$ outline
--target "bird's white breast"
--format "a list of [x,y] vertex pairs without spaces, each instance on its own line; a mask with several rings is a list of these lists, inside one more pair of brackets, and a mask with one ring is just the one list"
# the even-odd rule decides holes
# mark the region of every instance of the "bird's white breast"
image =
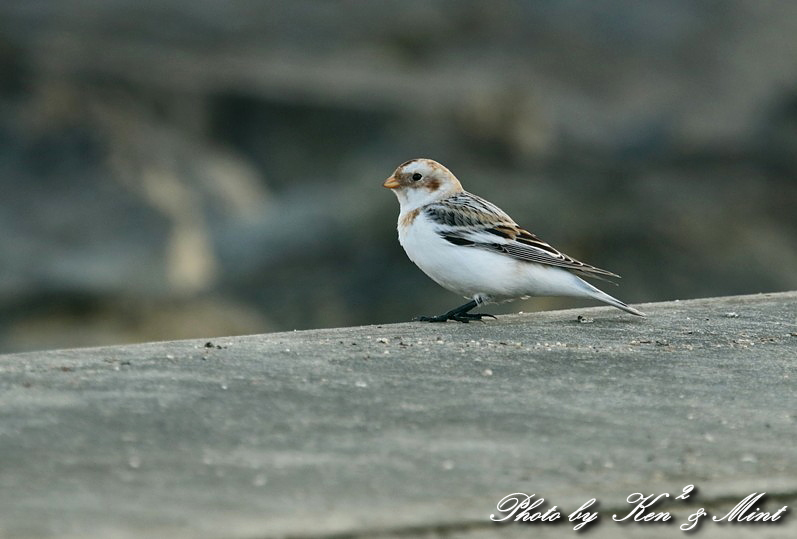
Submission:
[[493,297],[510,295],[519,296],[510,290],[512,276],[518,273],[518,264],[515,260],[479,249],[455,245],[442,238],[437,232],[436,225],[421,212],[408,226],[399,225],[399,241],[412,261],[431,278],[446,289],[469,298],[479,294]]
[[480,248],[452,244],[438,234],[436,225],[420,211],[413,219],[403,212],[399,217],[398,233],[400,242],[408,256],[420,269],[436,282],[448,290],[468,298],[479,296],[497,301],[535,295],[582,295],[580,279],[569,272],[558,268],[517,260],[507,255]]

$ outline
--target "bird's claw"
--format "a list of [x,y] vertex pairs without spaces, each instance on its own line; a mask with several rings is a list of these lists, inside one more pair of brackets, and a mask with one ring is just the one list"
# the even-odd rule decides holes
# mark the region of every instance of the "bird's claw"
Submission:
[[489,317],[493,319],[498,319],[494,315],[486,313],[461,313],[463,314],[454,315],[449,318],[453,320],[464,323],[468,323],[472,320],[482,321],[482,318]]
[[486,313],[469,313],[447,314],[449,313],[441,315],[428,317],[429,316],[420,316],[415,318],[414,321],[431,322],[445,322],[449,320],[457,321],[463,323],[468,323],[473,320],[477,320],[481,321],[483,317],[489,317],[494,319],[498,319],[494,315]]
[[434,316],[430,317],[426,316],[419,316],[412,319],[414,320],[412,321],[430,322],[443,322],[447,321],[447,317],[441,316]]

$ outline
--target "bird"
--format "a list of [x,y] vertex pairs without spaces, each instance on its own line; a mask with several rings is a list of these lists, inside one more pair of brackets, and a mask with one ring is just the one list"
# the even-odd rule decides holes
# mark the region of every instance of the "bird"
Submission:
[[427,322],[445,322],[450,320],[466,323],[495,315],[469,312],[478,306],[537,296],[566,296],[595,299],[637,316],[646,316],[642,312],[611,296],[581,278],[585,277],[611,281],[620,275],[581,262],[561,252],[520,226],[506,213],[493,203],[464,190],[459,180],[448,168],[431,159],[419,158],[404,162],[384,181],[383,186],[393,191],[398,199],[400,207],[397,226],[399,241],[409,258],[429,277],[444,288],[468,299],[467,303],[437,316],[419,316],[415,320]]

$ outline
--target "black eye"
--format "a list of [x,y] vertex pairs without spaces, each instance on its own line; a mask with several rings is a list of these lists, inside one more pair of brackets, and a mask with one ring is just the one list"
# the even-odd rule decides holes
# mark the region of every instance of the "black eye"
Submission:
[[416,172],[412,176],[413,181],[417,181],[421,180],[422,176],[421,174]]

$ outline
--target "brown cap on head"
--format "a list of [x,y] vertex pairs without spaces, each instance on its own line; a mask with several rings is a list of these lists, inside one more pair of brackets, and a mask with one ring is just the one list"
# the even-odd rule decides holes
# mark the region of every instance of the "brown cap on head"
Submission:
[[421,188],[427,191],[437,191],[441,186],[445,186],[454,191],[461,190],[461,186],[456,178],[446,167],[431,159],[420,158],[407,161],[399,166],[390,177],[385,180],[383,187],[391,189],[400,189],[404,188],[415,189]]

